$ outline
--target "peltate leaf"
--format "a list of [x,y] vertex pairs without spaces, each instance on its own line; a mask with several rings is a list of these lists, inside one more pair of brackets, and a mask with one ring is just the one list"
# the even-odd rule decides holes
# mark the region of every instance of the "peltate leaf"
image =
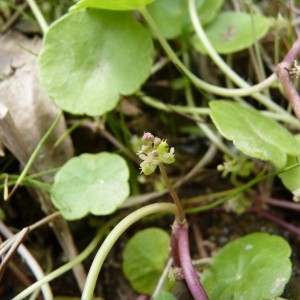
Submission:
[[203,272],[202,282],[204,287],[208,294],[210,300],[231,299],[255,300],[272,299],[282,294],[285,285],[289,279],[291,274],[291,263],[289,258],[291,251],[289,244],[282,238],[278,236],[274,236],[264,233],[254,233],[238,239],[226,245],[213,259],[211,266]]
[[108,10],[132,10],[139,9],[145,6],[154,1],[155,0],[81,0],[73,6],[72,6],[70,10],[72,11],[76,11],[85,8],[107,9]]
[[89,213],[96,215],[107,215],[112,213],[125,201],[129,194],[129,183],[128,185],[129,171],[126,162],[120,155],[103,152],[99,154],[86,154],[70,159],[58,172],[55,177],[55,181],[52,187],[51,194],[52,200],[56,208],[59,209],[64,218],[70,220],[79,219],[85,216]]
[[232,141],[239,150],[248,155],[263,160],[270,161],[279,169],[283,168],[286,164],[287,160],[287,155],[296,156],[300,154],[300,149],[294,136],[288,131],[273,120],[266,117],[258,111],[252,108],[246,107],[234,102],[222,100],[218,100],[216,101],[211,101],[209,105],[211,108],[210,115],[217,128],[224,137]]
[[141,85],[149,76],[152,63],[152,57],[153,47],[150,33],[127,12],[116,12],[96,10],[87,10],[65,15],[50,27],[45,37],[43,47],[39,59],[39,70],[41,82],[45,90],[55,101],[60,108],[75,114],[101,115],[115,108],[121,95],[128,95],[139,89]]
[[126,246],[123,252],[123,271],[133,287],[137,292],[151,295],[155,288],[166,263],[166,260],[169,254],[169,247],[170,239],[168,234],[163,230],[156,228],[149,228],[138,232],[132,237]]
[[[273,22],[271,18],[268,18],[261,15],[254,15],[252,16],[243,12],[235,12],[230,11],[226,12],[222,12],[210,23],[204,28],[206,35],[217,52],[221,54],[226,54],[236,52],[248,48],[257,40],[265,36]],[[195,48],[202,53],[206,54],[206,51],[196,35],[192,38],[192,42]]]

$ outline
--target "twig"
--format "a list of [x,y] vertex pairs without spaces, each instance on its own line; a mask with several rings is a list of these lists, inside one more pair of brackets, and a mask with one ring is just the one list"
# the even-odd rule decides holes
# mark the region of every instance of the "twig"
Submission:
[[5,24],[1,27],[0,32],[3,33],[10,29],[10,28],[18,19],[24,11],[28,6],[28,5],[26,2],[22,4],[17,6],[16,11],[14,13]]
[[[28,228],[24,228],[23,230],[19,232],[15,237],[14,235],[14,241],[11,243],[4,245],[9,247],[4,247],[3,250],[9,249],[4,257],[0,266],[0,281],[10,261],[14,255],[18,248],[21,243],[22,243],[26,236],[29,231],[29,229]],[[1,228],[0,226],[0,230],[1,232]],[[0,225],[1,227],[1,223]]]
[[292,107],[297,118],[300,120],[300,98],[298,92],[295,87],[292,81],[291,80],[291,76],[289,71],[291,68],[293,63],[296,59],[298,52],[299,54],[300,48],[300,34],[287,54],[282,61],[282,62],[277,65],[276,69],[276,73],[279,79],[282,84],[285,94]]
[[171,258],[169,258],[167,262],[163,272],[160,277],[160,279],[159,279],[155,289],[151,297],[151,300],[155,300],[159,293],[162,289],[165,282],[168,277],[168,275],[173,263],[173,259]]
[[[37,228],[48,223],[61,215],[59,211],[48,216],[29,226],[24,228],[19,232],[17,234],[13,235],[4,224],[5,223],[0,223],[0,230],[5,236],[10,238],[0,244],[0,253],[1,257],[5,252],[7,252],[5,256],[2,260],[0,267],[0,280],[3,275],[5,270],[11,261],[12,258],[27,235],[31,231]],[[35,270],[36,264],[33,265],[33,270]],[[24,252],[20,251],[20,255]],[[46,290],[46,294],[50,291]],[[37,279],[41,279],[38,276]],[[38,274],[40,272],[38,269]]]
[[89,244],[77,257],[72,260],[61,266],[57,269],[48,274],[40,280],[34,283],[13,298],[13,300],[20,300],[27,299],[28,296],[34,292],[39,288],[45,284],[57,278],[68,271],[88,257],[95,249],[99,243],[107,233],[107,232],[115,223],[116,218],[114,218],[109,221],[99,228],[93,239]]
[[[31,254],[23,244],[19,245],[17,252],[18,251],[24,260],[30,268],[35,276],[38,280],[46,276],[40,266]],[[45,300],[46,299],[53,299],[53,296],[50,288],[47,284],[43,286],[42,285],[41,289],[44,295]],[[0,228],[1,232],[6,238],[10,238],[14,236],[13,235],[3,222],[0,222]],[[21,242],[22,240],[25,236],[27,232],[25,232],[25,235],[21,234],[19,241]]]
[[204,246],[203,239],[201,232],[199,228],[199,224],[192,222],[192,224],[191,224],[194,236],[194,237],[198,251],[202,259],[203,258],[207,258],[208,256],[208,254]]
[[104,126],[105,125],[99,125],[100,134],[110,142],[121,151],[128,157],[134,161],[135,163],[139,164],[140,162],[136,155],[134,154],[129,150],[119,141],[108,131],[106,129]]

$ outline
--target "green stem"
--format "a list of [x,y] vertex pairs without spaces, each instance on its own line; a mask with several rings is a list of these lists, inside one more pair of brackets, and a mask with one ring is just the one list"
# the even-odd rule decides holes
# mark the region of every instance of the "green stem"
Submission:
[[153,32],[156,37],[172,62],[178,67],[181,72],[187,76],[196,87],[207,92],[211,93],[225,97],[237,97],[248,96],[258,92],[270,86],[277,78],[275,74],[273,74],[264,81],[260,83],[253,86],[247,85],[247,87],[240,89],[230,89],[216,86],[208,83],[200,79],[196,76],[188,69],[184,65],[177,56],[161,33],[151,16],[144,7],[140,12],[149,25]]
[[[172,62],[177,66],[180,71],[187,76],[196,87],[207,92],[224,97],[236,97],[251,96],[256,99],[265,106],[272,110],[285,115],[290,124],[293,124],[296,128],[300,128],[299,121],[293,116],[286,112],[283,108],[279,106],[268,98],[261,94],[257,93],[270,86],[277,80],[277,76],[274,73],[262,82],[255,85],[251,86],[246,82],[243,83],[243,88],[231,89],[220,87],[215,86],[204,81],[195,76],[191,71],[187,69],[177,56],[161,33],[151,16],[145,8],[139,10],[141,14],[147,22],[156,37],[159,41],[161,45]],[[194,18],[199,24],[199,21],[196,12],[194,12]],[[196,11],[192,6],[191,11]]]
[[[196,122],[197,126],[201,129],[212,143],[224,153],[231,157],[235,157],[233,151],[224,144],[222,140],[208,125],[203,122]],[[185,96],[189,107],[194,108],[195,108],[195,103],[194,98],[193,96],[190,82],[187,82],[185,86]],[[187,54],[183,54],[183,60],[185,64],[189,67],[189,59]],[[195,117],[198,117],[195,113],[191,114]]]
[[210,42],[206,35],[200,22],[197,14],[196,5],[194,0],[189,0],[189,11],[191,20],[198,37],[206,51],[206,52],[217,66],[218,66],[221,71],[237,85],[243,87],[249,87],[249,84],[248,84],[230,67],[228,65],[221,57],[216,51],[215,49]]
[[256,184],[260,182],[269,178],[271,178],[277,175],[288,171],[300,166],[300,163],[296,163],[284,169],[267,174],[263,176],[257,177],[247,183],[232,190],[233,191],[223,198],[220,199],[212,203],[198,207],[185,209],[186,214],[187,213],[197,213],[199,212],[208,210],[218,206],[222,204],[231,199],[237,195],[245,191]]
[[76,122],[65,131],[63,133],[56,141],[54,144],[54,148],[58,147],[63,141],[66,137],[71,135],[72,132],[84,123],[90,121],[90,118],[84,118]]
[[48,29],[48,25],[44,17],[35,0],[27,0],[27,2],[29,5],[34,15],[37,20],[37,21],[41,28],[44,35],[46,33]]
[[[193,107],[177,105],[166,104],[162,102],[162,101],[149,96],[144,95],[140,93],[137,94],[144,103],[152,107],[162,111],[168,112],[172,112],[176,113],[177,112],[182,114],[186,113],[187,114],[191,114],[204,116],[208,116],[211,110],[207,107]],[[288,114],[283,115],[277,112],[274,112],[266,110],[262,110],[261,113],[275,120],[283,122],[289,124],[291,124],[290,115],[286,115]],[[299,128],[299,121],[297,124],[297,128]],[[201,121],[199,118],[199,122]]]
[[177,193],[170,182],[167,174],[164,167],[163,163],[159,163],[159,165],[158,165],[163,178],[168,189],[178,210],[178,216],[180,225],[181,223],[182,225],[185,221],[186,220],[184,211],[180,200]]
[[[253,63],[255,64],[257,72],[257,77],[259,81],[261,81],[265,80],[266,76],[265,69],[264,69],[262,57],[258,40],[257,35],[257,31],[255,25],[254,15],[255,13],[253,7],[253,3],[251,0],[248,4],[250,12],[251,18],[251,25],[253,34],[254,44],[255,55],[253,55]],[[266,89],[265,94],[268,98],[270,98],[270,94],[268,89],[267,91]],[[251,47],[250,49],[250,53],[253,52]]]
[[15,185],[11,191],[8,197],[9,198],[14,192],[22,182],[28,173],[34,162],[36,158],[42,147],[53,131],[57,125],[62,115],[62,111],[56,118],[50,127],[41,139],[36,147],[34,151],[30,157],[27,163],[19,177]]
[[160,100],[154,98],[149,96],[144,95],[140,93],[138,94],[137,94],[144,103],[152,107],[162,111],[169,112],[173,112],[186,113],[190,114],[194,113],[198,115],[209,115],[209,111],[210,109],[206,107],[190,107],[178,105],[166,104]]
[[76,258],[60,267],[47,275],[24,290],[13,298],[12,300],[19,300],[24,299],[45,284],[51,281],[65,273],[70,270],[75,266],[80,263],[84,260],[92,253],[108,230],[112,225],[112,222],[109,222],[99,229],[94,238],[90,243],[85,249],[84,251],[79,254]]
[[117,224],[104,241],[101,246],[96,255],[89,271],[81,299],[86,300],[92,300],[95,287],[98,276],[105,259],[111,249],[119,237],[133,224],[144,217],[154,213],[163,212],[168,212],[174,214],[178,217],[178,212],[177,208],[174,204],[170,203],[154,203],[141,208],[133,212]]
[[[189,0],[189,11],[192,22],[195,30],[199,39],[203,45],[206,50],[208,54],[214,62],[223,72],[227,76],[235,83],[239,86],[244,89],[252,89],[258,85],[250,86],[246,81],[245,81],[227,65],[211,44],[207,37],[199,20],[195,4],[195,0]],[[278,105],[269,98],[256,92],[260,91],[255,89],[248,95],[254,98],[266,107],[271,110],[279,113],[284,115],[288,118],[290,123],[296,125],[299,129],[299,121],[294,117],[287,112],[280,106]],[[261,84],[266,88],[270,86],[274,82],[277,80],[277,76],[273,72],[273,74],[259,84]],[[232,95],[232,97],[241,96],[246,96],[244,95]]]

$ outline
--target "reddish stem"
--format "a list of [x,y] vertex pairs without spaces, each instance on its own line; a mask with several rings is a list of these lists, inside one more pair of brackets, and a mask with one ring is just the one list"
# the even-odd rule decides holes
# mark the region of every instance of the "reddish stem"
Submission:
[[252,208],[253,209],[249,209],[248,212],[251,212],[263,217],[277,224],[291,232],[291,233],[296,234],[299,238],[300,234],[300,228],[293,225],[267,212],[260,209]]
[[295,211],[300,211],[300,203],[297,203],[283,200],[279,199],[271,198],[265,198],[267,199],[263,199],[266,204],[267,202],[267,204],[288,209]]
[[184,276],[185,280],[192,295],[194,299],[201,300],[208,300],[208,297],[200,281],[192,264],[188,240],[188,230],[186,225],[181,225],[177,228],[178,246],[180,263]]
[[171,254],[173,259],[173,263],[175,267],[180,267],[179,251],[178,246],[178,229],[180,225],[179,224],[176,218],[172,226],[172,231],[170,244],[171,250]]
[[276,72],[277,75],[282,84],[285,93],[287,98],[292,106],[293,109],[297,118],[300,119],[300,98],[298,92],[295,87],[290,77],[289,71],[300,50],[300,34],[287,54],[284,58],[282,62],[277,65]]

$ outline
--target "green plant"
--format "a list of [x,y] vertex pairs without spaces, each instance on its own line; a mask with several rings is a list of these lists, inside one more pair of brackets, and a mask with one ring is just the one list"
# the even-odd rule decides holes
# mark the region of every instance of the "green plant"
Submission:
[[[207,289],[210,299],[272,299],[282,294],[284,287],[291,275],[291,263],[289,257],[291,253],[291,249],[284,239],[277,236],[273,236],[263,233],[254,233],[238,239],[226,245],[213,259],[210,267],[206,269],[203,275],[203,286]],[[259,272],[259,277],[256,273]]]
[[[280,65],[274,67],[283,55],[278,44],[278,33],[292,25],[286,20],[262,13],[263,8],[252,3],[244,3],[241,11],[222,11],[224,1],[138,0],[133,1],[81,0],[48,28],[43,21],[39,21],[46,35],[38,62],[39,76],[44,89],[60,108],[69,114],[72,125],[70,131],[84,125],[110,142],[120,153],[110,153],[110,148],[95,154],[83,154],[71,159],[57,171],[53,185],[44,185],[33,176],[26,176],[35,155],[19,177],[11,176],[4,187],[32,184],[50,192],[53,203],[65,220],[77,220],[92,215],[97,217],[115,214],[113,222],[105,225],[105,232],[97,232],[94,244],[75,260],[42,279],[14,298],[22,299],[46,282],[65,272],[94,249],[102,237],[107,234],[92,263],[81,299],[92,299],[97,279],[108,252],[127,229],[145,216],[167,212],[175,215],[170,241],[173,265],[181,269],[189,290],[195,299],[240,299],[271,299],[281,295],[291,273],[290,246],[279,237],[255,233],[228,243],[205,267],[200,281],[190,256],[188,233],[188,226],[190,215],[213,209],[240,214],[252,213],[270,220],[299,236],[299,228],[265,210],[267,205],[279,206],[296,210],[296,203],[284,203],[270,197],[275,186],[272,182],[277,176],[295,200],[299,199],[299,135],[300,123],[287,106],[272,100],[273,89],[280,95],[281,88],[276,80],[278,76],[295,112],[299,119],[299,97],[292,80],[298,73],[296,56],[300,49],[300,38],[292,46],[285,39],[283,49],[290,49]],[[137,292],[150,295],[154,292],[157,299],[173,299],[169,293],[174,285],[169,282],[160,286],[162,293],[156,292],[158,278],[168,256],[168,233],[149,229],[138,233],[129,242],[124,251],[124,272]],[[214,159],[214,168],[219,170],[227,184],[225,190],[200,195],[180,200],[175,189],[189,181]],[[168,146],[167,142],[150,134],[147,126],[174,133],[171,142],[178,145],[182,139],[185,148],[192,152],[188,138],[200,137],[210,145],[207,149],[204,142],[193,158],[176,149],[176,164],[174,148]],[[149,113],[149,118],[141,125],[127,127],[124,106],[133,103],[140,110],[155,109],[158,115]],[[164,93],[148,91],[155,77],[162,78],[171,92],[164,99]],[[135,204],[142,205],[148,200],[169,192],[175,203],[158,203],[132,208]],[[248,75],[241,74],[235,61],[249,48]],[[274,39],[274,54],[263,45],[265,36]],[[146,246],[151,252],[152,261],[137,260],[137,256],[143,257]],[[136,151],[141,161],[141,174],[136,181]],[[157,186],[161,189],[142,196],[142,181],[146,190]],[[162,188],[161,179],[152,174],[158,167],[167,189]],[[132,141],[144,131],[141,147]],[[162,242],[161,249],[147,234]],[[150,265],[137,270],[136,265],[142,262]],[[132,211],[124,213],[120,211],[125,207],[131,207]],[[175,175],[170,179],[167,173],[170,169]],[[264,262],[279,269],[266,268]],[[38,19],[42,17],[35,6]],[[189,126],[181,125],[182,118]],[[134,196],[127,201],[131,190]],[[183,179],[175,180],[184,173]],[[163,164],[169,165],[167,171]]]

